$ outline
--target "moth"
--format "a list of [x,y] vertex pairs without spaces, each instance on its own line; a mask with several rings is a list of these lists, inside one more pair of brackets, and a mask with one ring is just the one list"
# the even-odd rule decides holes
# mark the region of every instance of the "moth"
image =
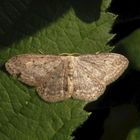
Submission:
[[65,100],[71,98],[83,100],[88,101],[94,101],[103,94],[105,90],[107,85],[108,85],[120,77],[127,67],[129,62],[127,58],[120,54],[114,53],[101,53],[93,55],[89,54],[76,56],[69,55],[65,56],[57,55],[52,55],[30,54],[24,54],[13,57],[7,61],[5,65],[6,69],[11,75],[15,76],[22,82],[30,86],[35,87],[37,92],[42,99],[48,102],[56,102]]

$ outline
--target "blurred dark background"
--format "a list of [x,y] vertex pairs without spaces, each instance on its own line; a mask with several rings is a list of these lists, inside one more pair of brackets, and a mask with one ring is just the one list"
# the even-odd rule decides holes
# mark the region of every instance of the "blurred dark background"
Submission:
[[130,1],[124,0],[125,1],[117,0],[112,0],[112,3],[109,9],[109,11],[113,13],[118,15],[118,18],[117,18],[115,23],[114,24],[112,31],[114,33],[116,33],[116,36],[112,41],[113,44],[116,43],[128,35],[136,29],[140,27],[140,14],[139,1],[137,0]]

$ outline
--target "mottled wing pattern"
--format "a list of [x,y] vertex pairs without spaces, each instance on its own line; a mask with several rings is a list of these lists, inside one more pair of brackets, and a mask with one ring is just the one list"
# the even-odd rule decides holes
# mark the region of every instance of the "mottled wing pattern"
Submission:
[[6,66],[7,71],[12,75],[14,75],[18,77],[18,79],[25,83],[29,85],[34,86],[38,85],[44,81],[47,74],[52,71],[56,69],[53,69],[58,66],[61,62],[61,59],[59,57],[43,55],[25,54],[26,55],[22,54],[24,55],[20,55],[13,57],[5,64]]
[[71,96],[68,92],[68,85],[67,80],[68,74],[67,72],[68,68],[67,61],[63,60],[62,61],[59,65],[55,70],[50,72],[50,73],[45,76],[46,80],[42,85],[37,88],[37,91],[38,93],[41,97],[42,98],[46,101],[49,102],[55,102],[64,100],[71,97]]
[[61,60],[61,57],[48,55],[36,55],[26,54],[24,55],[20,55],[12,58],[5,64],[6,66],[6,68],[9,73],[18,77],[18,79],[24,83],[28,84],[28,85],[37,87],[38,94],[45,100],[50,102],[54,100],[54,101],[66,99],[68,95],[66,94],[67,90],[67,82],[65,81],[66,79],[66,73],[65,71],[66,69],[64,65],[66,64]]
[[[101,54],[91,55],[85,55],[79,56],[80,63],[85,62],[89,64],[93,67],[92,73],[93,75],[101,80],[107,85],[111,83],[117,79],[124,71],[127,67],[129,62],[128,62],[127,58],[126,58],[122,55],[114,53],[99,53]],[[96,71],[98,71],[98,74],[95,74]]]
[[[77,59],[77,61],[75,61],[75,66],[73,78],[73,85],[74,91],[72,95],[73,98],[78,99],[90,101],[96,100],[100,95],[101,97],[101,93],[102,95],[106,87],[106,85],[99,80],[98,77],[93,76],[94,75],[94,70],[91,65],[90,63],[84,64],[86,63]],[[93,75],[92,75],[91,70],[93,73]],[[96,70],[95,71],[96,73]]]

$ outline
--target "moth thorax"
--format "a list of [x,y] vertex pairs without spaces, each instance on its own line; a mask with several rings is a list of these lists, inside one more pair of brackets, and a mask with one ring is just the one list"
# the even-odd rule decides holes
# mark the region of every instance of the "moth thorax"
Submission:
[[74,64],[73,66],[74,62],[73,64],[74,60],[73,61],[74,57],[73,56],[69,56],[68,59],[68,75],[70,79],[72,79],[74,70]]
[[74,64],[73,66],[74,62],[73,64],[74,60],[74,57],[73,56],[69,56],[68,61],[68,91],[71,95],[73,92],[73,78],[74,68]]

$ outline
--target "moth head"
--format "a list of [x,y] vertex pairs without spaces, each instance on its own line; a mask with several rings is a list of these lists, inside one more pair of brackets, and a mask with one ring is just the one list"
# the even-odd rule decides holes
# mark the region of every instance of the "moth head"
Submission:
[[21,63],[19,59],[16,58],[18,57],[14,57],[10,59],[5,63],[6,70],[11,74],[14,75],[18,75],[19,73],[19,72],[18,68],[20,63]]

